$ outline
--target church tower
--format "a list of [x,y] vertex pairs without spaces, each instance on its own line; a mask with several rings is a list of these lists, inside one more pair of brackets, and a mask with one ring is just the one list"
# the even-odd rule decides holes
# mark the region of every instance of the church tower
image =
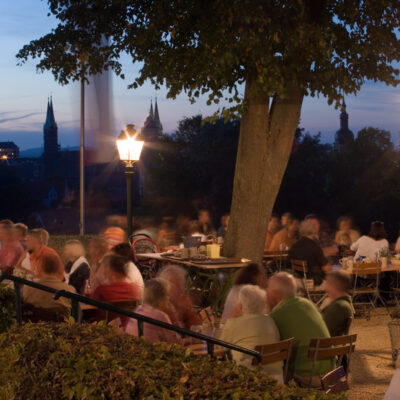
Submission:
[[155,106],[153,112],[153,104],[151,100],[151,102],[149,114],[145,121],[143,126],[141,130],[141,136],[144,141],[155,141],[162,135],[163,129],[160,119],[159,114],[157,99],[155,99]]
[[336,132],[335,139],[335,148],[340,151],[342,151],[343,147],[346,142],[349,142],[354,140],[354,136],[353,132],[349,129],[348,123],[349,119],[348,113],[346,111],[346,105],[344,100],[343,100],[341,109],[340,120],[340,129]]
[[55,159],[59,155],[60,147],[58,143],[58,128],[55,120],[52,100],[51,96],[49,102],[48,100],[47,109],[46,120],[43,128],[44,136],[44,152],[43,154],[44,158]]

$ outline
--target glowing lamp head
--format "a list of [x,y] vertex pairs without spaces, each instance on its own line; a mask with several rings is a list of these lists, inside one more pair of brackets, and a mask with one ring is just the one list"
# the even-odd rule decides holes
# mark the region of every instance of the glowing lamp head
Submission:
[[117,146],[119,154],[120,160],[125,162],[129,164],[132,164],[140,159],[140,157],[144,143],[145,142],[136,139],[139,134],[134,128],[134,125],[128,125],[126,130],[123,130],[117,140]]

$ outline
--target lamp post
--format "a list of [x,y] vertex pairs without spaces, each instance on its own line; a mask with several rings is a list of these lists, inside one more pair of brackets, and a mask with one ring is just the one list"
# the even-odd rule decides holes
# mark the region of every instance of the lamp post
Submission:
[[132,234],[132,180],[134,172],[133,166],[140,158],[144,142],[137,139],[139,132],[135,130],[134,125],[127,125],[127,129],[122,131],[116,142],[119,154],[120,160],[124,162],[126,168],[125,173],[126,173],[127,191],[127,225],[128,241]]

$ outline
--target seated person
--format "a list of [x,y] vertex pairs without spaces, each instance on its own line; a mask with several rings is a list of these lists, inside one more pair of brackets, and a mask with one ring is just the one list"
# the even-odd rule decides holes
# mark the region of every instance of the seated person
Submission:
[[3,220],[0,224],[0,240],[1,244],[0,253],[0,272],[5,273],[12,273],[18,261],[23,254],[24,250],[20,242],[16,239],[13,222],[7,220]]
[[104,269],[104,275],[105,283],[97,287],[93,294],[93,299],[106,302],[119,302],[133,300],[141,301],[141,292],[139,286],[136,284],[128,281],[127,271],[125,267],[125,258],[117,255],[111,255]]
[[325,277],[325,273],[329,271],[330,267],[327,260],[324,255],[322,249],[314,239],[315,235],[315,226],[311,220],[305,220],[300,225],[300,240],[295,243],[289,250],[289,258],[292,260],[298,260],[307,261],[308,269],[307,277],[314,280],[315,285],[321,285]]
[[128,281],[137,284],[140,288],[143,293],[144,283],[142,275],[137,267],[133,261],[133,253],[132,248],[130,244],[126,242],[117,245],[112,248],[111,252],[117,255],[123,256],[126,260],[126,266],[128,277]]
[[200,228],[200,233],[206,236],[216,236],[216,231],[213,226],[211,219],[210,213],[209,211],[205,209],[201,209],[198,213],[198,221]]
[[[142,315],[167,323],[171,324],[171,320],[165,312],[161,311],[165,306],[168,301],[168,283],[164,280],[157,277],[146,282],[144,290],[144,304],[136,308],[135,312]],[[143,323],[143,337],[153,343],[160,342],[183,344],[183,341],[177,333],[148,323]],[[138,337],[138,327],[137,320],[133,319],[129,319],[125,332]]]
[[240,305],[239,300],[239,293],[241,289],[244,285],[257,285],[261,287],[265,287],[265,273],[258,263],[252,263],[247,266],[238,270],[235,274],[233,280],[233,285],[229,291],[224,305],[223,313],[221,319],[221,323],[224,323],[230,318],[241,315],[240,312],[238,314],[238,309]]
[[367,258],[371,262],[375,262],[379,256],[379,251],[389,248],[389,244],[387,240],[387,234],[383,222],[377,221],[371,224],[370,230],[368,234],[361,237],[355,242],[351,246],[351,250],[356,252],[354,259],[357,260],[361,257]]
[[39,229],[35,229],[27,233],[27,239],[26,243],[28,252],[30,255],[30,264],[32,269],[31,272],[35,277],[40,277],[41,266],[43,261],[44,257],[48,255],[53,255],[57,258],[58,262],[58,275],[60,280],[64,280],[64,267],[61,259],[58,254],[54,249],[47,247],[47,244],[45,242],[45,236],[43,230]]
[[169,284],[169,302],[163,310],[170,318],[173,324],[190,329],[191,326],[202,324],[201,318],[196,311],[186,289],[186,271],[181,267],[173,265],[168,265],[160,271],[159,277],[165,279]]
[[[68,316],[71,310],[71,303],[69,299],[62,297],[56,300],[53,297],[52,293],[42,291],[32,287],[24,285],[22,292],[22,297],[23,301],[37,308],[60,308],[63,315]],[[43,256],[39,272],[40,278],[36,280],[36,282],[53,288],[59,290],[64,290],[75,293],[75,288],[61,281],[59,277],[59,257],[53,254],[47,254]]]
[[287,224],[287,225],[274,235],[269,248],[269,251],[277,251],[284,250],[293,246],[297,242],[298,238],[298,234],[299,224],[298,220],[291,219]]
[[351,277],[347,272],[338,270],[330,272],[326,277],[325,290],[330,300],[332,300],[322,311],[322,316],[327,326],[331,336],[338,336],[347,334],[347,329],[349,318],[353,317],[354,311],[349,293],[351,286]]
[[272,214],[268,223],[266,238],[265,242],[264,251],[269,251],[274,235],[281,229],[280,221],[279,217],[275,214]]
[[[283,340],[294,337],[293,356],[289,363],[289,373],[300,386],[308,386],[310,377],[313,371],[313,360],[308,357],[308,352],[310,339],[315,338],[329,338],[330,336],[328,329],[320,313],[314,304],[307,299],[296,296],[296,283],[295,279],[292,275],[285,272],[279,272],[271,277],[268,281],[267,288],[267,299],[269,307],[272,310],[270,315],[277,325],[280,335],[280,339]],[[321,387],[320,376],[329,372],[335,368],[335,358],[318,360],[315,365],[312,381],[312,387]]]
[[359,239],[360,235],[358,231],[352,228],[353,222],[351,217],[343,216],[338,219],[337,224],[337,231],[335,235],[335,242],[339,245],[347,246],[350,247],[352,243],[356,242]]
[[86,286],[90,276],[90,267],[88,262],[85,256],[85,250],[82,244],[79,240],[70,240],[65,243],[63,251],[63,255],[66,262],[65,266],[65,270],[64,274],[66,283],[67,283],[73,286],[79,294],[85,294]]
[[16,223],[14,226],[14,235],[16,240],[19,241],[24,249],[26,248],[26,237],[28,232],[28,228],[25,224],[21,223]]
[[218,230],[217,233],[217,237],[222,237],[224,240],[228,227],[230,215],[228,214],[226,214],[221,217],[221,225]]
[[[279,342],[280,339],[279,332],[272,318],[265,314],[266,304],[266,294],[264,290],[254,285],[245,285],[241,287],[239,294],[239,303],[243,316],[228,319],[223,329],[220,339],[227,342],[253,350],[259,345],[264,345]],[[262,366],[263,371],[276,379],[281,383],[283,383],[282,371],[283,365],[281,361]],[[243,365],[249,368],[253,368],[252,365],[253,357],[239,352],[232,351],[232,358],[238,364]]]

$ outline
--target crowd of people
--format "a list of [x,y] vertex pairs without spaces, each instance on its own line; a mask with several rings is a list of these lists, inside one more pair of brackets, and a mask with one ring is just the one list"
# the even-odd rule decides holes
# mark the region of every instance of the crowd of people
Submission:
[[[290,375],[299,385],[307,386],[312,373],[312,386],[320,386],[320,376],[332,370],[335,362],[334,358],[317,361],[314,366],[308,355],[309,341],[313,338],[321,338],[346,334],[348,323],[354,312],[349,294],[352,279],[344,270],[330,270],[331,258],[340,256],[343,251],[354,251],[357,257],[371,258],[383,248],[388,248],[383,222],[374,222],[368,235],[362,236],[352,227],[351,218],[340,218],[334,240],[329,241],[324,238],[318,218],[312,214],[300,222],[287,213],[279,219],[275,216],[270,219],[265,247],[271,249],[288,250],[290,258],[306,260],[316,284],[322,284],[328,298],[321,310],[312,302],[298,295],[298,284],[295,277],[287,272],[278,272],[268,277],[264,267],[256,263],[251,263],[237,271],[226,299],[220,320],[219,339],[250,349],[263,345],[294,337],[294,350],[289,366]],[[23,274],[47,286],[89,296],[97,300],[114,303],[126,301],[135,302],[136,312],[154,319],[189,329],[202,325],[199,308],[195,306],[187,286],[187,271],[180,266],[166,265],[152,278],[144,281],[142,274],[134,261],[132,249],[122,228],[112,227],[90,241],[86,249],[79,240],[68,240],[59,254],[48,246],[49,234],[43,229],[28,230],[25,225],[3,219],[0,223],[0,268],[2,272]],[[25,303],[37,308],[57,308],[69,313],[71,306],[69,300],[62,297],[55,299],[49,294],[25,285],[22,291],[22,298]],[[218,233],[212,226],[209,212],[202,210],[197,221],[189,221],[186,232],[180,231],[182,236],[195,234],[224,236],[229,227],[229,217],[225,215]],[[164,342],[184,345],[186,341],[175,332],[144,322],[142,335],[151,342]],[[136,320],[120,317],[120,328],[128,334],[138,336],[138,326]],[[278,362],[263,367],[266,373],[283,382],[282,364]],[[253,368],[251,357],[239,352],[232,352],[232,358],[239,364]],[[162,226],[157,237],[160,241],[168,239],[168,228]],[[150,232],[144,228],[140,231],[146,235]],[[97,319],[105,317],[99,313]]]

